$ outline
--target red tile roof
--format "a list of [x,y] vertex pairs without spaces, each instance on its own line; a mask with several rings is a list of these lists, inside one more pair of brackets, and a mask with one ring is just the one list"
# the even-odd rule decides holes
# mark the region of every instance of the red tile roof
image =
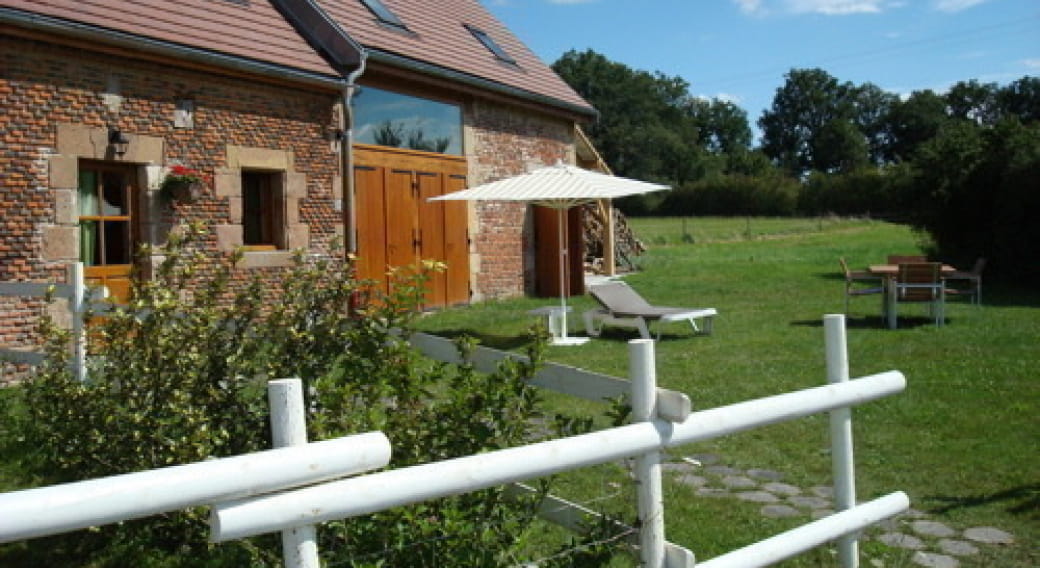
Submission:
[[[356,40],[367,48],[380,52],[426,63],[435,67],[489,80],[509,88],[556,100],[585,113],[594,113],[594,109],[476,0],[383,0],[383,4],[401,20],[411,33],[405,33],[383,24],[358,0],[318,0],[320,5]],[[466,29],[466,23],[487,33],[518,65],[511,65],[499,60]]]
[[165,41],[262,62],[333,76],[337,75],[333,68],[301,38],[294,29],[267,0],[0,0],[0,7],[6,7],[141,37]]
[[[411,33],[402,32],[381,23],[359,0],[315,0],[349,35],[372,52],[372,59],[379,65],[402,66],[459,80],[588,115],[595,110],[475,0],[382,0],[402,21]],[[300,37],[268,0],[0,0],[0,9],[10,8],[29,18],[41,15],[59,22],[72,22],[135,37],[162,41],[331,78],[338,73]],[[484,31],[516,61],[516,66],[500,61],[467,30],[464,23]]]

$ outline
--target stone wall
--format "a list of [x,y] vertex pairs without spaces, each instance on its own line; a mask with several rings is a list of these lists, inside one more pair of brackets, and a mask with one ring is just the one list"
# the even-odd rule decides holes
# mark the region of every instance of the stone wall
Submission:
[[[467,106],[465,115],[467,156],[469,160],[469,183],[471,187],[558,163],[574,163],[574,131],[573,122],[503,105],[478,100]],[[530,206],[522,203],[498,202],[479,202],[474,204],[475,220],[474,264],[475,300],[516,296],[534,292],[534,245],[533,224]]]

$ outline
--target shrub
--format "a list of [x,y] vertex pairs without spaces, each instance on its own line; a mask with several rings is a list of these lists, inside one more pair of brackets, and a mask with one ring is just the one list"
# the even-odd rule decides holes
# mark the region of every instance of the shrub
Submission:
[[914,177],[909,193],[913,226],[931,233],[941,257],[959,264],[969,264],[977,257],[988,257],[987,272],[1013,279],[1040,277],[1040,249],[1035,244],[1040,238],[1040,229],[1032,217],[1040,203],[1040,123],[1024,124],[1010,118],[990,127],[983,127],[967,121],[959,121],[945,127],[938,136],[922,145],[913,164]]
[[656,211],[658,215],[672,216],[711,215],[788,216],[794,214],[798,187],[796,180],[779,176],[755,177],[739,175],[729,175],[685,185],[666,194],[663,201]]
[[864,168],[846,173],[833,173],[813,172],[806,181],[799,195],[798,208],[803,214],[816,215],[834,214],[843,215],[865,215],[887,218],[898,218],[903,217],[904,206],[900,192],[901,183],[906,177],[905,168],[894,166],[883,169],[873,168]]
[[[530,439],[539,398],[525,381],[536,369],[543,341],[535,341],[530,364],[505,363],[492,375],[425,360],[405,341],[434,263],[396,273],[391,294],[379,294],[354,279],[350,263],[297,256],[294,265],[276,278],[255,278],[245,286],[232,286],[236,255],[199,274],[204,256],[193,249],[202,232],[197,226],[171,238],[163,261],[150,280],[134,276],[130,304],[112,311],[91,327],[89,380],[79,384],[68,371],[68,333],[46,322],[49,360],[23,387],[25,413],[15,426],[25,443],[26,468],[48,484],[150,469],[269,448],[265,380],[295,376],[305,381],[310,440],[382,429],[392,441],[394,467],[444,459],[520,444]],[[322,525],[322,552],[340,565],[495,565],[523,543],[523,530],[533,515],[533,501],[506,501],[497,489]],[[37,540],[0,552],[4,565],[190,566],[235,566],[279,563],[275,539],[267,537],[210,546],[202,508]],[[362,290],[373,299],[356,314],[349,308]]]

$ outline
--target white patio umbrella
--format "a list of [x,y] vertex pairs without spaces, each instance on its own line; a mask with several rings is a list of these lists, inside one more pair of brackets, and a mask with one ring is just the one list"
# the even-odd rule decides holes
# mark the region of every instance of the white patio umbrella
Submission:
[[568,253],[564,233],[565,211],[571,207],[606,198],[610,199],[671,189],[668,186],[608,175],[558,163],[553,166],[538,169],[531,172],[432,198],[430,200],[522,201],[555,209],[557,213],[560,243],[560,309],[561,335],[553,339],[553,345],[574,345],[586,342],[588,337],[567,337],[565,264]]

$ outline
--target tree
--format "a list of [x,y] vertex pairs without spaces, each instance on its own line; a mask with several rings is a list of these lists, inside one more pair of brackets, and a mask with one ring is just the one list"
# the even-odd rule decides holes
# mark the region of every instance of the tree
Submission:
[[999,89],[995,83],[982,84],[975,80],[957,82],[945,95],[948,115],[952,118],[972,121],[978,124],[991,125],[995,124],[1000,115],[997,103],[997,94]]
[[707,151],[714,154],[727,154],[746,151],[751,147],[752,134],[745,111],[730,101],[718,99],[693,98],[686,104],[686,113],[691,118],[696,129],[698,144]]
[[733,153],[746,153],[751,142],[751,131],[744,111],[728,101],[698,99],[689,94],[689,84],[681,78],[631,69],[588,49],[584,52],[568,51],[552,67],[580,94],[600,111],[600,118],[586,130],[606,161],[617,174],[636,178],[661,180],[677,186],[707,175],[721,174],[726,170],[728,161],[724,156]]
[[999,91],[997,95],[998,105],[1002,114],[1006,116],[1014,116],[1026,124],[1040,121],[1040,77],[1031,77],[1027,76],[1013,82]]
[[816,155],[819,144],[813,142],[828,123],[840,119],[849,119],[854,115],[851,97],[853,86],[848,83],[843,84],[822,69],[793,69],[787,75],[783,86],[777,89],[771,108],[757,121],[763,132],[763,151],[781,167],[795,175],[800,176],[813,169],[822,169]]
[[400,147],[404,141],[405,131],[404,124],[393,122],[387,120],[382,123],[374,133],[375,143],[382,146],[395,147]]
[[908,160],[912,158],[918,146],[934,138],[949,119],[946,113],[946,101],[931,90],[914,91],[906,100],[894,105],[891,109],[887,120],[891,138],[886,152],[888,160],[893,161]]
[[608,164],[620,175],[632,177],[646,177],[660,167],[659,159],[644,150],[646,144],[653,146],[657,127],[664,105],[660,95],[667,90],[659,87],[649,73],[634,71],[625,65],[611,61],[602,55],[590,50],[580,53],[572,50],[565,54],[552,66],[573,88],[600,111],[600,118],[588,127],[587,132]]
[[885,91],[871,83],[867,83],[854,88],[850,94],[853,104],[854,113],[852,119],[854,123],[865,138],[870,161],[879,165],[887,162],[887,151],[891,141],[891,132],[889,127],[888,118],[893,107],[900,102],[897,95]]
[[1033,217],[1040,204],[1040,123],[1025,124],[1014,118],[1001,121],[991,128],[968,121],[952,121],[942,127],[936,137],[921,144],[913,162],[914,178],[909,198],[912,225],[931,234],[941,256],[959,263],[968,263],[981,256],[989,258],[992,271],[1015,277],[1040,277],[1040,250],[1034,244],[1040,241],[1040,227]]
[[841,118],[835,118],[822,126],[814,135],[811,141],[815,170],[823,172],[850,172],[865,166],[868,160],[867,141],[859,129],[849,119]]

